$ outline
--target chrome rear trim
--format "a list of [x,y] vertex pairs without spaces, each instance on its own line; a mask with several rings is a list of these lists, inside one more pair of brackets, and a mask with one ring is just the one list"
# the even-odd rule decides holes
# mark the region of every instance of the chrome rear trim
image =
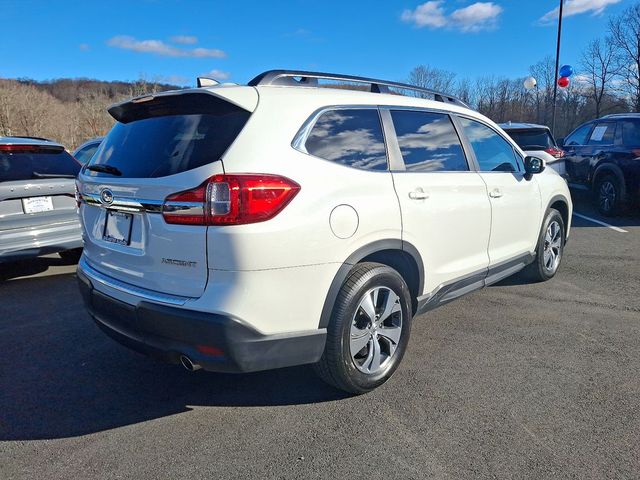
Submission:
[[94,281],[106,286],[150,301],[172,305],[180,306],[185,304],[192,297],[186,297],[167,294],[135,286],[108,276],[98,271],[94,268],[90,266],[83,256],[78,263],[78,268],[89,280]]
[[106,204],[101,201],[100,195],[94,194],[88,194],[86,193],[81,195],[82,201],[89,205],[91,205],[107,209],[129,212],[161,213],[162,209],[163,201],[140,199],[135,199],[124,197],[116,197],[111,204]]

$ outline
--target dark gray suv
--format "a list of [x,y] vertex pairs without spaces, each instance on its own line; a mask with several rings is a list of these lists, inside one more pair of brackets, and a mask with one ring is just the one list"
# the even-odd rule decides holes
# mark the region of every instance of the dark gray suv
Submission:
[[79,221],[76,209],[75,192],[75,180],[81,165],[59,144],[45,139],[29,137],[0,137],[0,262],[14,259],[58,252],[63,259],[76,260],[81,253],[82,241]]

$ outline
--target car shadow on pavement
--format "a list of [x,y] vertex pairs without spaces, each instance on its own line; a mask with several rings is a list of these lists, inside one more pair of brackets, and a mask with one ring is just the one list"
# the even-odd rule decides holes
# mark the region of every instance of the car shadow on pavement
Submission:
[[18,260],[4,263],[0,263],[0,282],[33,275],[45,272],[52,267],[67,266],[72,265],[77,262],[69,260],[65,260],[57,256],[40,257],[29,259]]
[[191,373],[178,366],[161,363],[126,349],[104,335],[85,312],[77,288],[74,274],[49,277],[21,279],[4,284],[0,293],[0,348],[4,359],[0,364],[0,440],[26,440],[74,437],[146,421],[188,411],[194,406],[214,407],[225,406],[249,406],[253,407],[316,403],[341,399],[348,395],[326,385],[315,375],[310,365],[241,375],[212,373],[200,371]]

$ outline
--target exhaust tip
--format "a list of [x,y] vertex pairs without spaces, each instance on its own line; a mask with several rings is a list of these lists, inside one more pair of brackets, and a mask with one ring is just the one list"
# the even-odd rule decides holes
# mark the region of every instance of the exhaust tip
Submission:
[[190,358],[185,355],[181,355],[180,357],[180,361],[183,367],[187,370],[193,372],[198,370],[202,368],[199,364],[192,362]]

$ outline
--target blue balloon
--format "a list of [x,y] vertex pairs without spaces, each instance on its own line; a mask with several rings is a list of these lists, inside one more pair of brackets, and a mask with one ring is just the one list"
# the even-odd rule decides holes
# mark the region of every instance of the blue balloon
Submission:
[[573,74],[573,70],[572,66],[568,65],[563,65],[560,70],[560,76],[563,77],[569,77]]

